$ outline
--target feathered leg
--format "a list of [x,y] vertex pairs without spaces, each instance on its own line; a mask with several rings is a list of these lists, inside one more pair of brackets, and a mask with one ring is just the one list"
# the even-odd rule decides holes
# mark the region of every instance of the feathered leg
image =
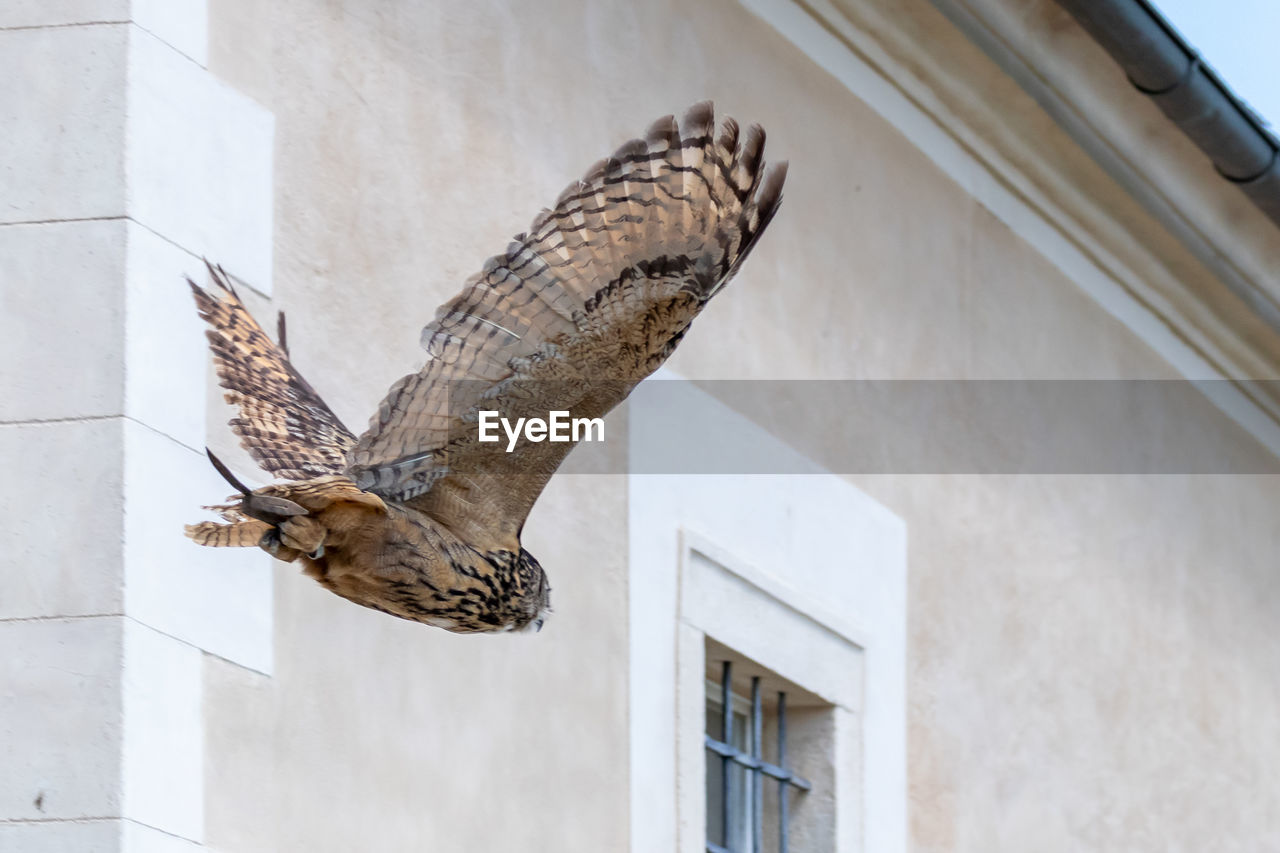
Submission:
[[185,527],[187,535],[198,544],[214,547],[260,547],[279,559],[290,563],[302,554],[316,561],[323,556],[326,539],[333,531],[344,532],[368,513],[386,514],[388,508],[379,497],[359,489],[346,477],[332,476],[306,481],[270,485],[257,490],[251,490],[237,479],[218,458],[209,452],[210,462],[242,496],[238,502],[208,508],[220,514],[227,523],[203,522]]

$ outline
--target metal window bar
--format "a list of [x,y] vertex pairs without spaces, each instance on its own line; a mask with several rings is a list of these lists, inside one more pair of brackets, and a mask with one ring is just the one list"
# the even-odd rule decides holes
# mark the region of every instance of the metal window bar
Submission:
[[[762,853],[763,825],[763,777],[758,773],[751,773],[753,826],[752,839],[752,853]],[[762,729],[763,717],[760,690],[760,678],[753,675],[751,693],[751,756],[758,758],[762,756]]]
[[[735,763],[747,769],[747,781],[752,801],[752,853],[760,853],[763,837],[763,788],[765,775],[777,781],[779,788],[779,852],[788,852],[788,785],[806,792],[812,789],[810,782],[787,769],[786,752],[786,693],[779,691],[778,696],[778,764],[770,764],[762,759],[762,740],[763,716],[759,677],[753,677],[752,684],[749,754],[733,747],[732,663],[726,660],[722,666],[721,693],[723,712],[721,741],[705,734],[705,747],[721,757],[722,795],[721,835],[727,845],[731,845],[732,830],[736,826],[731,766]],[[706,853],[746,853],[727,846],[721,846],[707,839]]]

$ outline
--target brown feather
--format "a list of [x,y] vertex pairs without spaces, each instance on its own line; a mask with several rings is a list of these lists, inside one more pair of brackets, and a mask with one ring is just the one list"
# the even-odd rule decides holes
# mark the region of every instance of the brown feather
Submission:
[[669,117],[654,122],[643,140],[630,141],[565,189],[553,209],[536,217],[527,233],[488,263],[422,332],[430,358],[423,370],[397,381],[351,453],[347,473],[362,486],[393,500],[407,501],[455,529],[513,538],[549,477],[572,447],[570,443],[525,444],[509,455],[503,445],[477,442],[477,411],[492,408],[511,420],[566,409],[575,417],[602,417],[663,362],[709,297],[734,274],[779,205],[785,167],[764,170],[764,132],[754,124],[741,135],[737,123],[727,118],[715,139],[711,104],[691,107],[679,125]]
[[240,416],[230,422],[233,431],[241,437],[241,443],[266,471],[286,479],[302,479],[339,473],[344,469],[347,450],[355,439],[313,388],[292,366],[284,350],[270,339],[245,308],[223,270],[209,264],[209,273],[218,291],[215,296],[188,279],[201,316],[210,324],[208,335],[220,384],[226,390],[225,399],[239,408]]
[[726,119],[717,138],[710,102],[694,105],[679,122],[667,116],[593,166],[461,289],[422,331],[428,364],[394,384],[358,443],[288,360],[282,314],[277,345],[254,323],[222,271],[211,266],[217,297],[191,284],[201,313],[212,327],[209,335],[220,382],[241,413],[231,426],[266,471],[293,481],[249,490],[213,459],[242,496],[210,508],[225,521],[189,525],[186,534],[200,544],[218,547],[260,546],[282,560],[296,561],[326,588],[364,606],[458,632],[497,631],[539,626],[550,605],[546,574],[518,541],[524,518],[573,444],[542,441],[506,454],[504,444],[478,442],[477,414],[489,408],[512,420],[566,409],[572,417],[601,418],[668,357],[709,299],[734,275],[779,206],[786,165],[764,168],[764,131]]

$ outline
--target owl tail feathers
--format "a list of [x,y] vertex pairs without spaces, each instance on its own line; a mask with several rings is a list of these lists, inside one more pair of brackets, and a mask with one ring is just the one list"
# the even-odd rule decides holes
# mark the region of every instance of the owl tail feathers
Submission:
[[241,495],[241,499],[236,502],[205,507],[221,516],[227,523],[207,521],[185,526],[185,534],[199,545],[211,547],[255,547],[270,542],[270,534],[277,529],[281,522],[291,517],[308,514],[308,510],[290,499],[276,495],[255,493],[239,480],[218,457],[206,448],[206,453],[215,470]]
[[255,547],[260,545],[264,536],[272,530],[272,526],[256,519],[224,524],[210,521],[186,525],[184,529],[187,536],[197,544],[209,547]]
[[326,538],[334,534],[340,535],[357,526],[371,514],[388,515],[388,507],[380,497],[360,489],[346,476],[332,475],[301,481],[273,484],[254,490],[247,488],[213,453],[206,450],[214,467],[240,495],[238,500],[205,508],[219,514],[225,523],[207,521],[185,526],[186,535],[198,544],[211,547],[261,547],[279,559],[290,562],[304,553],[316,560],[323,555]]

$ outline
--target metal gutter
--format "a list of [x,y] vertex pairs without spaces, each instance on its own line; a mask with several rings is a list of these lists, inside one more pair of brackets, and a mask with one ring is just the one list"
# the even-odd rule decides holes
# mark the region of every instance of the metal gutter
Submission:
[[[1235,294],[1272,328],[1280,333],[1280,305],[1240,271],[1230,257],[1224,254],[1155,186],[1123,156],[1069,103],[1007,43],[970,10],[965,0],[931,0],[932,4],[1012,78],[1115,180],[1177,238]],[[1256,178],[1245,190],[1276,224],[1280,227],[1280,175],[1274,158],[1268,171]],[[1149,6],[1141,0],[1084,0],[1091,12],[1104,6]],[[1065,8],[1071,0],[1056,0]]]
[[1236,184],[1273,222],[1280,226],[1280,143],[1261,121],[1204,62],[1148,0],[1056,0],[1120,64],[1135,87],[1155,101],[1164,113],[1211,159],[1221,176]]

